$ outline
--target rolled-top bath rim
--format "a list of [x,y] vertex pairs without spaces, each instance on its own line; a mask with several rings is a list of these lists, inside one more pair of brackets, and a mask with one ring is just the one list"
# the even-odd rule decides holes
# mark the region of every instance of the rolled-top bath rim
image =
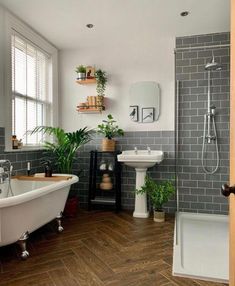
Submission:
[[[77,182],[78,182],[79,178],[75,175],[65,174],[57,174],[55,175],[62,176],[71,176],[71,179],[60,181],[44,181],[48,184],[38,188],[34,189],[31,191],[16,195],[5,198],[1,198],[0,201],[0,209],[2,208],[20,204],[24,202],[30,201],[36,198],[38,198],[44,195],[73,184]],[[17,180],[19,179],[15,178],[11,180],[14,181],[12,180]],[[23,180],[18,180],[22,182]],[[30,182],[28,181],[24,180],[26,182]],[[8,184],[8,182],[5,183]]]

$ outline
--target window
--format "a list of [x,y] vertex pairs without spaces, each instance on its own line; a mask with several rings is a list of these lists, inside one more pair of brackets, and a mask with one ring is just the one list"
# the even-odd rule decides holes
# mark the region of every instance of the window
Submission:
[[51,125],[51,114],[52,98],[50,90],[50,64],[51,60],[49,55],[27,40],[22,36],[15,33],[11,36],[12,78],[12,133],[17,136],[18,139],[22,139],[24,145],[39,145],[42,141],[42,134],[38,134],[30,135],[29,131],[33,130],[36,126],[47,125]]
[[3,40],[5,53],[4,56],[4,92],[5,96],[4,101],[5,131],[5,151],[12,151],[12,135],[17,135],[17,138],[23,140],[23,146],[22,150],[27,150],[38,149],[42,143],[42,134],[36,134],[31,136],[29,131],[35,127],[41,125],[54,126],[58,126],[58,58],[58,53],[57,49],[23,22],[6,11],[4,14],[5,28],[6,34]]

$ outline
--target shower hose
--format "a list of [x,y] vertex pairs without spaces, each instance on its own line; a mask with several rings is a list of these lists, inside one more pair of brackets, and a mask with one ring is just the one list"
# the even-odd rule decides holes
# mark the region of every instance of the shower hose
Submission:
[[205,163],[206,147],[206,130],[207,118],[207,114],[205,114],[204,117],[204,123],[203,138],[202,149],[201,160],[203,171],[207,174],[213,174],[218,170],[219,164],[219,155],[218,144],[216,128],[214,117],[213,115],[212,117],[212,121],[214,132],[214,136],[213,140],[215,141],[216,155],[216,165],[214,169],[210,170],[209,171],[207,167],[206,169]]

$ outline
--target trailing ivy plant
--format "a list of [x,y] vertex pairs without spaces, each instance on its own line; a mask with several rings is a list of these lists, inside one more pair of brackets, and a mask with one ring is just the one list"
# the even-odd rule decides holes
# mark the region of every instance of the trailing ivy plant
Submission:
[[95,76],[97,83],[96,89],[98,97],[99,96],[104,96],[104,94],[106,87],[107,79],[106,72],[101,70],[102,69],[98,69],[95,73]]
[[104,135],[107,139],[111,139],[117,136],[122,136],[124,135],[124,131],[118,127],[119,126],[115,124],[116,122],[111,114],[110,113],[107,117],[107,120],[103,120],[102,122],[104,123],[98,125],[98,129],[97,132]]
[[146,193],[149,197],[155,211],[162,211],[162,207],[172,196],[175,192],[175,188],[173,183],[169,180],[161,182],[156,183],[155,181],[148,176],[147,177],[146,175],[144,185],[140,188],[142,189],[136,190],[137,195],[138,194],[142,194]]
[[55,138],[52,142],[48,141],[44,141],[45,153],[47,159],[54,163],[60,173],[72,174],[72,165],[75,159],[76,153],[79,148],[90,141],[92,137],[92,131],[87,129],[87,127],[78,130],[74,132],[65,132],[64,129],[58,127],[42,126],[37,126],[30,134],[39,133],[51,135]]

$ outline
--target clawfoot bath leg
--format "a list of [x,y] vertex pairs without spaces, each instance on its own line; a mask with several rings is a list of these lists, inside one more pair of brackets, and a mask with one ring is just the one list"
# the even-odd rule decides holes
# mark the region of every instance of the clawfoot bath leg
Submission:
[[22,252],[21,253],[21,259],[25,260],[29,257],[29,253],[26,248],[26,242],[29,236],[29,232],[28,231],[24,233],[23,233],[19,240],[18,239],[18,243],[20,247]]
[[62,211],[56,218],[58,226],[58,232],[62,232],[64,229],[61,224],[62,215]]

